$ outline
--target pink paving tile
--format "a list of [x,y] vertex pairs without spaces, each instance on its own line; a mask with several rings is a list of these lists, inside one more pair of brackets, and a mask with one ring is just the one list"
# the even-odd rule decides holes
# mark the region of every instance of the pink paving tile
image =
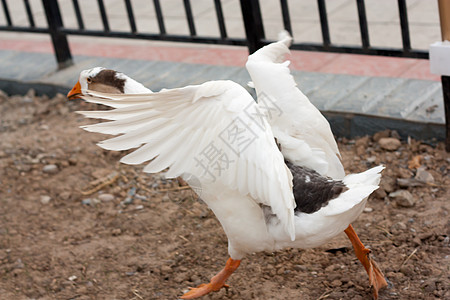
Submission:
[[416,63],[406,70],[401,74],[400,73],[400,77],[413,78],[418,79],[429,80],[440,81],[441,79],[439,75],[432,74],[430,71],[430,65],[429,60],[417,60]]
[[247,60],[248,54],[248,50],[244,48],[228,49],[224,49],[210,48],[208,49],[200,50],[196,50],[195,54],[186,60],[186,62],[195,63],[210,64],[214,65],[237,66],[244,66]]
[[53,51],[53,47],[51,43],[46,41],[36,41],[30,42],[32,41],[16,40],[1,40],[0,43],[0,49],[5,49],[12,50],[29,52],[52,53]]
[[319,69],[320,72],[340,74],[362,75],[367,76],[399,77],[402,74],[416,62],[416,59],[387,57],[374,56],[350,54],[343,54],[338,56],[333,60]]
[[247,50],[238,48],[234,49],[201,48],[193,47],[160,47],[138,46],[133,46],[127,45],[123,46],[111,45],[87,45],[79,43],[71,43],[71,49],[73,54],[78,55],[84,55],[123,58],[147,60],[153,60],[168,61],[192,63],[203,64],[244,66],[248,54]]
[[329,64],[339,56],[339,54],[335,53],[316,52],[302,51],[291,51],[291,55],[286,57],[291,61],[290,67],[295,70],[317,72],[325,65]]

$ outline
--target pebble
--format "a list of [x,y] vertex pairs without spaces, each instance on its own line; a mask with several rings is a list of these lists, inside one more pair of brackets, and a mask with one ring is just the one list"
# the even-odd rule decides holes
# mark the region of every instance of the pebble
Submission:
[[406,227],[405,223],[401,222],[399,222],[394,225],[397,226],[399,229],[404,230],[405,230],[409,227]]
[[108,202],[114,200],[114,195],[106,193],[102,194],[101,193],[98,197],[99,200],[104,202]]
[[443,240],[442,243],[443,241],[444,246],[448,247],[450,244],[450,237],[446,236]]
[[53,164],[47,164],[49,165],[45,165],[42,170],[45,173],[50,174],[54,174],[58,172],[59,170],[57,166]]
[[2,90],[0,90],[0,100],[1,100],[0,102],[4,100],[7,100],[8,99],[8,95]]
[[369,136],[365,136],[360,138],[355,141],[355,145],[356,147],[360,147],[360,146],[364,148],[364,149],[368,147],[369,146],[370,138]]
[[23,104],[28,104],[33,103],[33,99],[31,97],[25,96],[21,99],[20,103],[21,102]]
[[372,157],[368,157],[366,160],[368,161],[366,162],[373,163],[376,161],[376,156],[370,156]]
[[381,186],[381,188],[385,190],[385,192],[389,193],[395,191],[396,187],[396,181],[394,178],[385,176],[386,177],[382,177]]
[[331,273],[335,270],[338,269],[338,266],[335,264],[331,265],[328,266],[324,269],[327,274],[330,273]]
[[407,208],[412,207],[415,205],[416,201],[415,197],[408,191],[406,190],[398,190],[389,194],[389,197],[394,199],[396,204],[401,207],[405,207]]
[[49,130],[49,126],[45,124],[41,124],[43,125],[39,126],[39,130],[45,131]]
[[76,165],[78,161],[78,159],[76,157],[72,156],[68,159],[69,164],[72,165]]
[[51,201],[51,197],[47,195],[41,195],[40,198],[40,202],[43,204],[47,204]]
[[432,293],[435,289],[436,291],[436,280],[434,279],[429,279],[423,284],[422,288],[423,288],[425,292],[430,293]]
[[390,136],[390,130],[388,129],[385,130],[380,132],[375,133],[373,136],[373,140],[376,142],[377,142],[382,138],[386,138]]
[[189,278],[188,273],[184,272],[182,273],[178,273],[177,271],[177,273],[173,279],[176,283],[181,283],[188,280]]
[[134,195],[135,198],[140,200],[143,201],[148,201],[147,197],[143,195],[137,194]]
[[91,203],[91,199],[89,198],[85,199],[82,200],[82,204],[86,205],[90,205]]
[[374,209],[370,207],[366,207],[366,209],[365,207],[363,211],[367,213],[374,211],[372,210]]
[[135,209],[137,210],[141,210],[145,208],[144,207],[143,205],[136,205]]
[[73,275],[69,277],[68,280],[71,281],[75,281],[77,278],[77,276],[75,275]]
[[126,205],[132,204],[134,201],[133,197],[126,197],[121,203],[121,204]]
[[399,230],[403,231],[407,229],[407,226],[402,222],[398,222],[392,226],[391,227],[391,231],[395,230]]
[[293,266],[294,270],[298,271],[302,271],[303,272],[307,271],[307,267],[304,265],[297,265],[299,264]]
[[82,204],[87,205],[94,205],[100,202],[98,199],[92,198],[87,198],[82,200]]
[[25,267],[21,259],[19,257],[16,261],[16,263],[15,268],[22,269]]
[[164,266],[161,266],[161,273],[164,274],[172,273],[173,271],[171,267],[166,265],[162,265]]
[[412,265],[403,265],[402,267],[401,265],[400,272],[404,274],[405,276],[410,277],[415,275],[414,268]]
[[27,92],[25,96],[23,97],[26,97],[31,98],[36,97],[36,91],[34,89],[30,88]]
[[361,146],[357,146],[355,147],[356,149],[356,154],[360,156],[364,155],[366,152],[366,147],[359,145]]
[[393,151],[397,150],[401,145],[401,141],[396,138],[383,137],[385,138],[380,138],[378,142],[381,148],[386,150]]
[[399,167],[397,170],[397,176],[404,179],[411,178],[413,174],[411,171],[405,168],[403,168]]
[[17,269],[17,268],[13,270],[12,269],[11,274],[15,277],[16,277],[20,275],[20,274],[24,272],[24,270],[22,269]]
[[111,233],[113,236],[119,236],[122,232],[123,231],[119,228],[116,228],[112,230]]
[[342,281],[341,281],[337,279],[335,281],[334,279],[331,283],[331,286],[336,287],[338,287],[342,285]]
[[415,247],[417,247],[421,245],[422,243],[420,238],[416,237],[412,239],[412,241]]
[[381,187],[377,189],[373,194],[375,198],[383,200],[387,195],[386,191],[382,188]]
[[336,280],[340,280],[342,278],[342,274],[339,272],[332,272],[334,273],[330,273],[327,275],[327,279],[331,282],[332,282]]
[[403,188],[412,187],[423,186],[424,184],[425,183],[421,181],[416,179],[417,178],[397,178],[397,184],[400,185],[398,186]]
[[428,183],[434,183],[434,178],[430,172],[426,171],[424,167],[421,167],[417,169],[417,172],[415,178],[416,179],[423,182]]
[[66,201],[67,200],[71,197],[71,192],[67,191],[63,191],[65,192],[61,192],[59,195],[59,196],[61,199]]

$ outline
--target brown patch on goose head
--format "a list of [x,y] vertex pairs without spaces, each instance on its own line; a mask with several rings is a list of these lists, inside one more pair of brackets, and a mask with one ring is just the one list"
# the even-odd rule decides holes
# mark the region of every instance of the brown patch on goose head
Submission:
[[113,70],[105,69],[99,72],[95,77],[90,77],[88,80],[88,89],[100,92],[111,93],[124,93],[125,79],[117,78],[117,72]]

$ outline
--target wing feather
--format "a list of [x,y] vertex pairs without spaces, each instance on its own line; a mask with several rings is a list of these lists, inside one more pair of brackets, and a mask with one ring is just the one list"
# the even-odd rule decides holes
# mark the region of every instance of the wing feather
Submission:
[[[258,101],[263,111],[272,110],[268,119],[274,134],[281,146],[282,152],[285,157],[294,163],[312,168],[316,170],[323,175],[327,175],[336,178],[342,179],[345,175],[337,145],[328,122],[320,112],[299,89],[288,67],[289,62],[283,62],[283,56],[289,52],[289,46],[292,40],[288,33],[284,33],[280,41],[265,46],[249,56],[246,67],[251,77],[258,96]],[[286,134],[297,141],[300,147],[289,147],[289,140],[279,137]],[[312,155],[304,156],[305,150]]]
[[258,203],[271,206],[273,212],[277,215],[292,240],[296,237],[293,218],[295,203],[292,191],[292,175],[284,163],[284,159],[277,147],[270,127],[266,120],[262,125],[251,118],[257,111],[258,107],[246,90],[236,83],[229,81],[211,81],[201,85],[163,91],[151,94],[115,95],[85,90],[84,100],[111,106],[112,110],[97,112],[80,112],[88,117],[95,117],[111,121],[82,127],[88,131],[122,135],[99,142],[100,147],[111,150],[125,150],[140,147],[121,159],[122,163],[133,164],[149,162],[143,171],[153,173],[168,169],[167,177],[175,177],[190,174],[198,178],[203,186],[218,181],[226,188],[238,190],[242,195],[250,196]]

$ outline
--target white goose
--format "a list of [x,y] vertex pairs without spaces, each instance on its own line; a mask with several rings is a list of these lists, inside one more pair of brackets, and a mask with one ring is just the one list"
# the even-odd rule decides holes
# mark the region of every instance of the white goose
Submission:
[[122,158],[121,162],[128,164],[139,164],[150,161],[143,171],[153,173],[168,169],[166,176],[170,178],[181,176],[189,183],[200,181],[202,199],[213,211],[223,227],[228,239],[230,257],[224,269],[211,279],[210,283],[192,289],[180,298],[187,299],[197,298],[226,286],[225,281],[238,267],[242,258],[247,254],[260,251],[274,251],[288,247],[307,248],[319,246],[344,231],[351,241],[357,256],[366,269],[376,299],[379,289],[387,285],[385,278],[350,225],[361,213],[370,194],[377,189],[383,167],[376,167],[362,173],[345,176],[338,149],[327,121],[297,87],[286,63],[280,63],[283,55],[289,52],[290,36],[285,33],[280,41],[264,47],[249,57],[247,65],[258,95],[258,105],[243,87],[231,81],[211,81],[200,85],[164,90],[154,93],[124,74],[100,68],[83,71],[77,83],[68,95],[69,99],[82,98],[89,102],[104,104],[115,109],[104,111],[85,111],[79,112],[89,118],[97,118],[111,121],[82,127],[87,131],[121,135],[99,143],[100,147],[110,150],[138,149]]

